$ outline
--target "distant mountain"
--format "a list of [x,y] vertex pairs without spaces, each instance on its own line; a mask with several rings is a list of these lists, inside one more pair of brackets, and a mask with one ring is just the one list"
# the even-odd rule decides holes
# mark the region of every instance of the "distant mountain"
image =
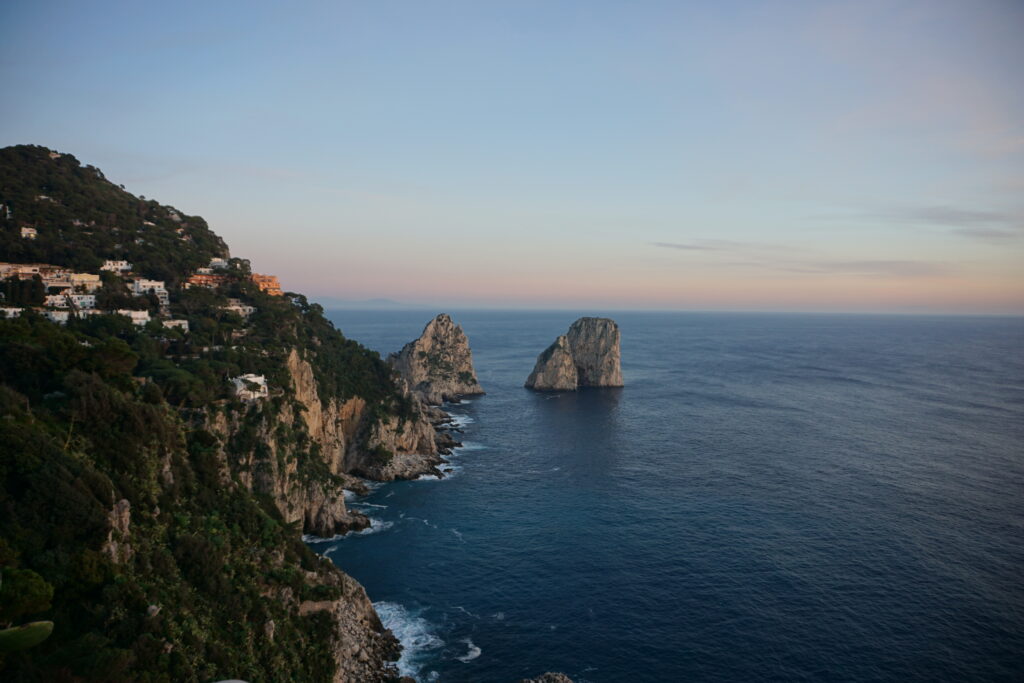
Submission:
[[353,300],[330,297],[317,297],[317,301],[327,309],[352,310],[379,310],[386,309],[407,310],[426,309],[430,307],[418,304],[408,304],[385,298],[377,298],[362,300]]

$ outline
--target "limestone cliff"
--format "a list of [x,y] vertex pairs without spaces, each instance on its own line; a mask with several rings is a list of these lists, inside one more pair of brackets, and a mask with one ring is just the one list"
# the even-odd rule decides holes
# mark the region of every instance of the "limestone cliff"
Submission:
[[612,319],[584,317],[577,320],[571,325],[567,334],[558,337],[553,344],[540,354],[534,368],[524,385],[528,388],[544,391],[558,391],[575,390],[580,387],[622,387],[620,333],[617,325]]
[[578,373],[566,335],[560,335],[547,349],[540,354],[534,369],[528,378],[525,387],[553,391],[574,390],[578,387]]
[[[396,416],[375,417],[362,397],[322,401],[311,365],[293,348],[285,361],[291,384],[289,393],[251,405],[243,412],[228,409],[205,412],[202,426],[215,437],[221,464],[221,476],[225,486],[237,481],[248,490],[269,496],[287,522],[299,522],[304,532],[325,538],[368,526],[367,518],[346,508],[343,490],[364,488],[356,476],[379,480],[409,479],[434,471],[439,462],[435,428],[414,401],[412,416],[404,420]],[[307,476],[314,471],[323,476]]]
[[457,400],[460,396],[479,395],[484,393],[478,382],[467,337],[460,326],[456,326],[448,314],[440,314],[428,323],[419,338],[407,344],[397,353],[391,354],[388,360],[409,386],[410,390],[428,404],[437,405],[449,400]]

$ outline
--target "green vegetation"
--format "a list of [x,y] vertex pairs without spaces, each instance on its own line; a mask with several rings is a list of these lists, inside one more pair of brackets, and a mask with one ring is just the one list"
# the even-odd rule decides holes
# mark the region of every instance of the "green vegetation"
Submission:
[[0,653],[8,653],[29,648],[37,645],[49,637],[53,630],[53,622],[45,621],[40,621],[0,630]]
[[[31,144],[0,149],[0,202],[11,211],[10,219],[0,212],[0,260],[27,263],[48,263],[96,273],[105,259],[126,259],[142,275],[176,284],[196,268],[207,265],[212,257],[227,254],[227,248],[223,240],[214,234],[203,219],[184,215],[172,207],[128,193],[121,187],[106,180],[100,170],[90,166],[81,166],[76,157],[66,154],[52,159],[50,150]],[[34,227],[39,231],[35,240],[21,238],[20,227]]]
[[[414,406],[395,386],[391,371],[377,354],[344,337],[323,315],[323,309],[300,295],[267,296],[248,281],[249,263],[233,258],[224,285],[215,290],[174,286],[227,248],[202,220],[129,194],[68,155],[53,159],[45,148],[24,146],[0,150],[0,201],[13,209],[10,221],[0,211],[0,261],[49,263],[95,272],[103,259],[127,258],[142,275],[168,281],[171,316],[189,321],[189,332],[164,328],[158,320],[141,327],[120,316],[102,314],[56,326],[31,310],[0,325],[0,630],[37,620],[0,641],[35,646],[0,651],[0,680],[7,682],[68,681],[331,680],[334,666],[330,653],[331,619],[321,612],[304,617],[279,596],[289,593],[299,599],[334,599],[339,592],[314,577],[331,571],[301,543],[298,525],[287,523],[265,490],[242,483],[246,474],[258,482],[269,468],[294,464],[296,481],[337,485],[298,417],[286,424],[277,416],[299,413],[285,361],[295,349],[311,364],[322,401],[362,396],[372,419],[410,418]],[[105,273],[98,297],[108,308],[156,308],[153,301],[128,295],[118,275]],[[271,398],[246,406],[233,397],[229,379],[247,372],[267,376]],[[229,296],[257,308],[247,321],[226,309]],[[116,510],[130,509],[128,534],[113,530]],[[3,291],[21,298],[38,295],[27,280]],[[209,425],[220,416],[232,426],[226,439]],[[22,224],[38,228],[38,240],[20,238]],[[275,461],[266,443],[271,433],[277,444]],[[385,449],[372,455],[385,462],[393,456]]]

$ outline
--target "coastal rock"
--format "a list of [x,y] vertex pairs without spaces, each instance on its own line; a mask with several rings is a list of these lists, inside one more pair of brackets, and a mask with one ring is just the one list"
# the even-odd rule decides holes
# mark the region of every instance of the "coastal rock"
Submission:
[[[418,402],[413,400],[411,416],[375,419],[366,401],[360,397],[323,401],[310,363],[293,348],[285,360],[290,379],[290,396],[251,406],[246,414],[228,410],[204,411],[199,426],[210,434],[210,445],[218,450],[221,482],[226,486],[240,484],[251,491],[271,497],[286,522],[300,522],[304,533],[325,538],[368,527],[369,519],[346,508],[343,489],[359,490],[365,487],[354,475],[382,481],[417,478],[420,474],[435,473],[440,461],[436,430]],[[315,451],[332,479],[310,479],[299,476],[296,452]]]
[[553,391],[571,391],[577,389],[579,382],[578,372],[566,334],[560,335],[538,358],[535,366],[527,380],[525,386],[533,389]]
[[575,321],[570,327],[568,333],[557,338],[554,343],[539,355],[534,368],[524,385],[528,388],[543,391],[559,391],[574,390],[580,387],[623,387],[621,367],[620,331],[613,319],[584,317]]
[[326,612],[334,623],[331,654],[337,666],[333,679],[334,683],[354,683],[391,681],[397,678],[397,672],[390,663],[398,658],[401,646],[392,633],[383,626],[364,589],[356,580],[325,562],[318,572],[305,572],[306,583],[314,587],[323,586],[324,590],[337,592],[338,598],[325,600],[304,600],[297,605],[298,613],[303,616]]
[[573,681],[565,674],[554,672],[547,672],[539,677],[531,679],[521,679],[519,683],[573,683]]
[[419,338],[407,344],[397,353],[391,354],[388,359],[389,364],[397,370],[412,392],[428,404],[436,405],[465,396],[484,394],[478,382],[467,337],[460,326],[455,324],[448,314],[440,314],[427,324]]

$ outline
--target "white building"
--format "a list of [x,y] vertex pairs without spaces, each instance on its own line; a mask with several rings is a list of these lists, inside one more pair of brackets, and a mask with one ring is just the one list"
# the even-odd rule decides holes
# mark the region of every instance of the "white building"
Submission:
[[44,301],[44,306],[48,307],[67,308],[69,305],[67,294],[63,293],[58,293],[45,296]]
[[98,274],[86,273],[71,273],[69,279],[71,286],[76,289],[81,289],[87,292],[94,292],[100,288],[102,284]]
[[243,304],[239,299],[233,298],[228,298],[228,305],[222,308],[222,310],[236,313],[242,317],[247,318],[257,310],[257,308],[247,304]]
[[235,395],[243,401],[254,401],[259,399],[268,397],[269,393],[265,376],[252,374],[245,374],[230,380],[234,387]]
[[106,260],[103,266],[101,266],[100,270],[114,272],[130,272],[132,269],[132,264],[124,260]]
[[18,307],[0,307],[0,318],[12,318],[20,316],[25,309]]
[[37,229],[30,227],[21,227],[21,237],[27,239],[31,239],[33,240],[37,238],[38,233]]
[[48,310],[44,312],[45,317],[52,322],[63,325],[66,324],[70,317],[71,313],[67,310]]
[[157,297],[161,306],[165,306],[169,305],[169,296],[164,284],[166,282],[139,278],[132,281],[131,286],[132,293],[136,296],[142,296],[150,292],[154,293]]
[[127,309],[118,309],[116,313],[130,318],[133,324],[138,325],[144,325],[150,321],[150,316],[148,311],[144,310],[140,311]]
[[95,294],[70,294],[67,298],[74,307],[78,309],[91,309],[96,307],[96,300],[97,298]]
[[163,326],[167,328],[175,328],[180,329],[185,332],[188,332],[189,328],[188,321],[184,319],[173,319],[162,321]]
[[227,269],[229,266],[228,260],[223,258],[214,258],[210,260],[209,267],[215,269]]

